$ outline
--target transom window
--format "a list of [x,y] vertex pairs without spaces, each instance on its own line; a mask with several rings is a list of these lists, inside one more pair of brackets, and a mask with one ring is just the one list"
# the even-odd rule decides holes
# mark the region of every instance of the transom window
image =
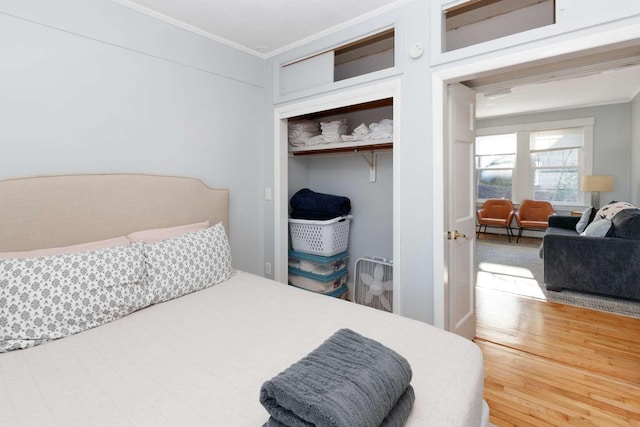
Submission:
[[567,121],[524,125],[487,129],[479,129],[475,147],[475,159],[477,200],[484,200],[490,198],[505,198],[517,203],[524,199],[547,200],[559,205],[576,205],[583,204],[584,193],[579,190],[580,176],[591,173],[592,164],[591,157],[593,119],[580,119]]

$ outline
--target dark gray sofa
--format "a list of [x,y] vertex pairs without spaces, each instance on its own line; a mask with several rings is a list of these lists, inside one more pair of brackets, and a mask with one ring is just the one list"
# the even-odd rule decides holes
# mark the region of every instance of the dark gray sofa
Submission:
[[558,215],[549,217],[549,227],[546,231],[543,239],[544,279],[547,290],[556,291],[567,289],[636,300],[640,300],[640,217],[640,210],[633,209],[623,215],[618,214],[611,219],[613,225],[605,237],[581,236],[577,233],[575,227],[580,218]]

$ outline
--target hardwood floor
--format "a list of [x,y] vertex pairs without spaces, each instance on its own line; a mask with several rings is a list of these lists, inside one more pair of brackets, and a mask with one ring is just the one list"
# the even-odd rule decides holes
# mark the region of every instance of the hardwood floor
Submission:
[[[475,341],[483,352],[485,363],[485,397],[490,407],[490,421],[497,426],[640,426],[640,319],[622,316],[523,297],[491,289],[477,288],[477,328]],[[480,234],[480,239],[507,242],[506,236]],[[539,239],[521,238],[521,243],[537,244]]]
[[640,426],[640,320],[576,307],[527,298],[489,289],[477,288],[477,331],[475,341],[483,351],[485,362],[485,398],[490,407],[490,421],[497,426]]

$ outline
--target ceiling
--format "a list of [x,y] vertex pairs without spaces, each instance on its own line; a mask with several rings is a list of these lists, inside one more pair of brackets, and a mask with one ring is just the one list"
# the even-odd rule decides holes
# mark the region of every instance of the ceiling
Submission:
[[629,102],[640,92],[640,39],[535,61],[471,76],[461,82],[477,92],[476,113],[477,118],[584,107]]
[[[267,58],[307,42],[395,8],[410,0],[112,0],[118,3],[196,33],[262,58]],[[640,41],[612,48],[598,49],[565,57],[539,61],[535,64],[523,64],[507,69],[489,72],[485,75],[473,76],[462,82],[477,92],[477,118],[626,102],[633,99],[640,89]]]
[[113,0],[113,1],[231,46],[261,57],[268,57],[293,47],[311,38],[315,38],[325,33],[384,12],[408,1],[409,0]]
[[610,104],[630,102],[640,90],[640,66],[627,68],[616,70],[608,70],[595,74],[546,82],[518,85],[500,90],[482,93],[478,93],[477,99],[476,117],[482,118],[540,111],[556,110]]

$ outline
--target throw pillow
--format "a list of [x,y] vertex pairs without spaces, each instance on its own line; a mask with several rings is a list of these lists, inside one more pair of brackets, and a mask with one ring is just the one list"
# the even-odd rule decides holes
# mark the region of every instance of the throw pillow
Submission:
[[153,243],[171,238],[180,236],[187,233],[198,231],[208,228],[210,224],[208,220],[202,222],[178,226],[144,230],[131,233],[126,237],[133,243],[140,242]]
[[147,268],[147,278],[149,287],[154,299],[154,303],[166,301],[219,283],[231,277],[231,255],[228,241],[222,222],[203,230],[185,234],[181,236],[144,245],[144,255]]
[[584,232],[579,235],[584,236],[605,237],[610,229],[612,225],[611,221],[607,219],[596,219],[586,228]]
[[83,331],[119,318],[151,304],[151,296],[143,286],[144,266],[141,245],[131,245],[72,254],[24,259],[0,259],[0,353],[12,350],[26,348]]
[[122,246],[130,246],[130,241],[125,236],[115,238],[67,246],[33,250],[29,251],[13,252],[6,252],[0,253],[0,259],[17,258],[33,258],[45,256],[50,256],[68,254],[108,248]]
[[594,217],[595,217],[596,211],[594,207],[589,207],[583,212],[579,221],[576,225],[576,232],[581,233],[585,230],[587,226],[591,223]]

